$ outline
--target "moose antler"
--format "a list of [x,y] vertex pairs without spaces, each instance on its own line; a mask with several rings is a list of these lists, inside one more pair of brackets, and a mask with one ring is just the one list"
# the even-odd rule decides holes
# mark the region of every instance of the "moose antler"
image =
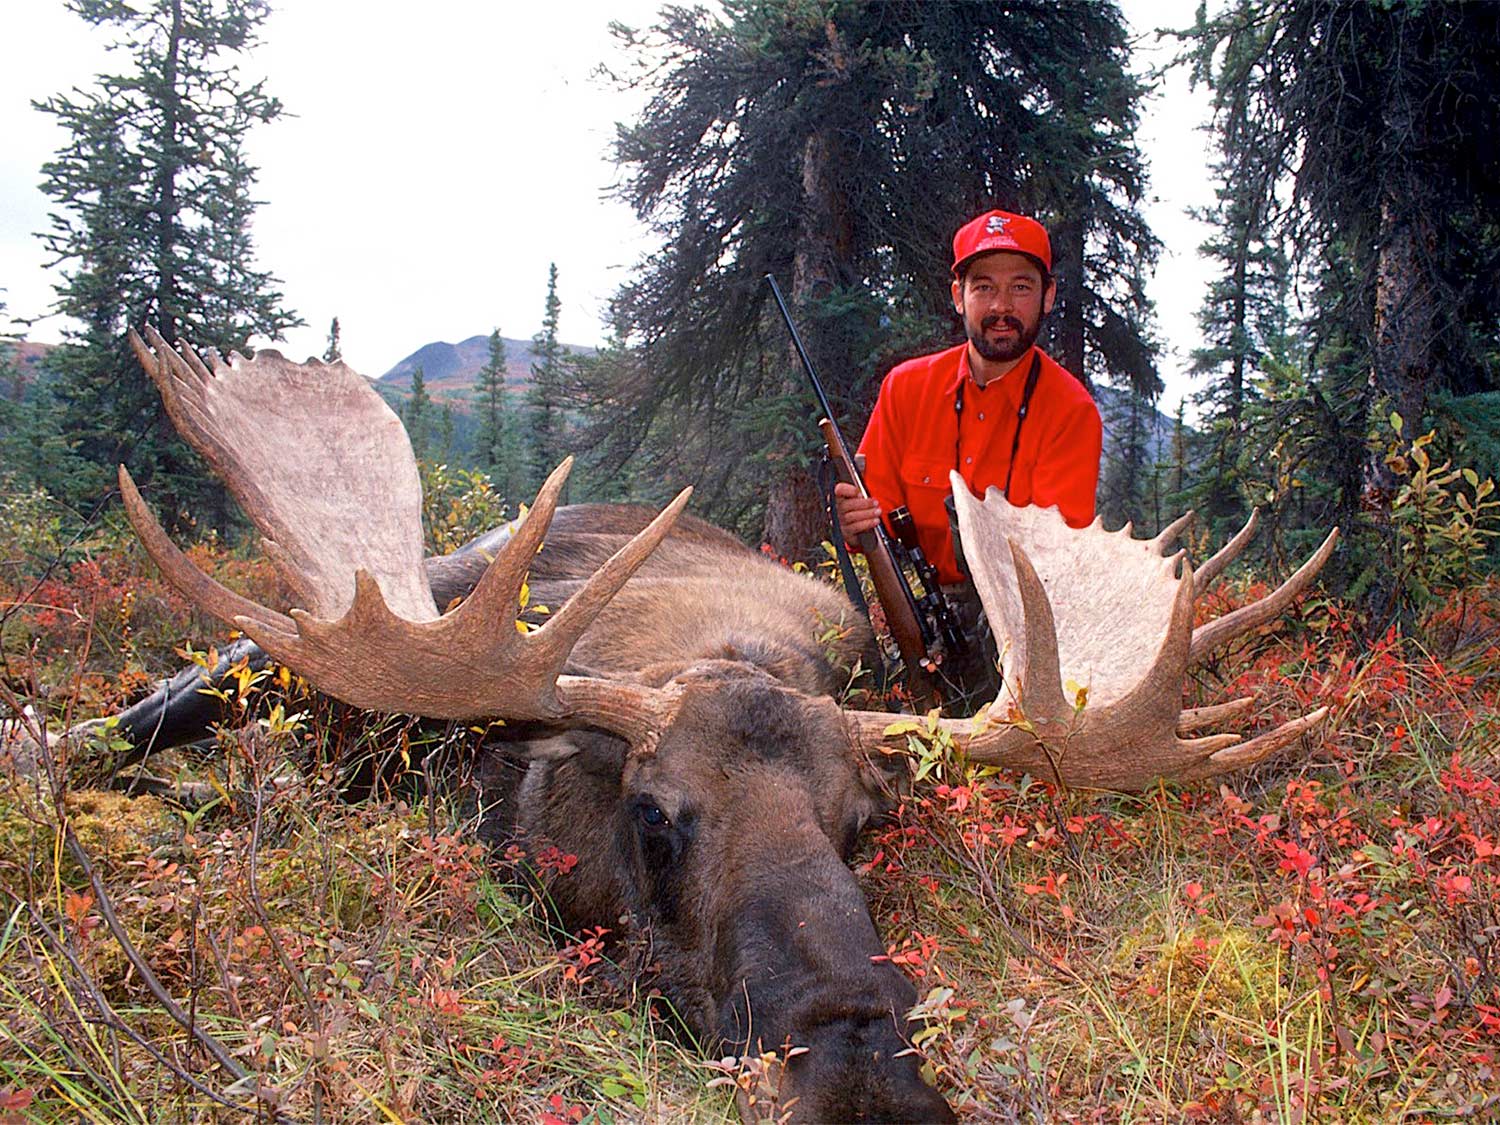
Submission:
[[175,351],[148,328],[146,342],[131,331],[130,343],[160,391],[173,423],[222,478],[265,538],[264,549],[306,608],[280,614],[229,591],[194,567],[163,532],[122,465],[118,474],[128,516],[152,559],[187,598],[247,635],[322,691],[357,707],[455,719],[494,717],[598,725],[639,742],[657,728],[672,700],[659,690],[621,682],[560,674],[579,636],[670,530],[692,491],[688,488],[590,578],[544,626],[525,632],[517,625],[520,587],[551,522],[572,458],[553,471],[519,529],[491,562],[469,599],[440,616],[423,570],[420,483],[409,442],[400,421],[364,379],[342,363],[293,364],[273,350],[206,363],[184,343]]
[[[1335,548],[1337,529],[1293,576],[1267,597],[1193,629],[1194,596],[1216,578],[1253,536],[1259,513],[1196,576],[1180,551],[1168,555],[1191,512],[1148,541],[1131,538],[1129,524],[1116,533],[1105,532],[1099,519],[1086,529],[1070,529],[1055,508],[1014,507],[993,487],[981,503],[954,473],[953,482],[966,558],[1001,651],[1002,690],[988,712],[973,720],[942,720],[942,724],[973,760],[1024,769],[1071,786],[1138,790],[1161,778],[1195,780],[1247,766],[1271,754],[1325,719],[1326,706],[1244,743],[1238,734],[1179,737],[1243,715],[1254,703],[1248,699],[1187,711],[1180,708],[1187,669],[1236,637],[1275,618],[1307,587]],[[855,721],[867,740],[882,732],[891,720],[866,713]]]

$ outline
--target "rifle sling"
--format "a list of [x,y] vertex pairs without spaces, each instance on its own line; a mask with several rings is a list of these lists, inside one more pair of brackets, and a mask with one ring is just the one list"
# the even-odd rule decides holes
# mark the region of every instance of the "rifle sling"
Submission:
[[1041,363],[1039,350],[1034,352],[1018,411],[1017,422],[1011,449],[1004,492],[1006,499],[1010,499],[1011,480],[1019,448],[1022,428],[1029,412],[1029,405],[1039,378]]

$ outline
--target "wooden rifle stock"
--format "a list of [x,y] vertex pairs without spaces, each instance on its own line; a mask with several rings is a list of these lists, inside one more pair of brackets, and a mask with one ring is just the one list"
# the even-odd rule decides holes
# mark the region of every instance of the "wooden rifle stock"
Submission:
[[[876,595],[884,610],[887,626],[905,664],[908,686],[918,706],[925,708],[939,705],[941,700],[928,667],[930,660],[928,646],[911,589],[897,563],[890,540],[882,525],[878,526],[857,536],[856,542],[865,556]],[[818,422],[839,481],[854,485],[863,497],[869,495],[851,459],[847,445],[836,425],[825,416]]]

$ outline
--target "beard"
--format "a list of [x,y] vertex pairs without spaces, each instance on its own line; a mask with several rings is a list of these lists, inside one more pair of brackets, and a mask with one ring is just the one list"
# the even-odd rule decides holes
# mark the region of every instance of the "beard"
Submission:
[[[969,317],[965,317],[965,328],[968,339],[983,359],[993,362],[1007,362],[1019,359],[1034,345],[1041,328],[1044,314],[1039,314],[1035,321],[1028,326],[1018,317],[992,314],[982,318],[977,328]],[[1011,329],[1015,334],[1011,340],[990,340],[987,333],[1001,326]]]

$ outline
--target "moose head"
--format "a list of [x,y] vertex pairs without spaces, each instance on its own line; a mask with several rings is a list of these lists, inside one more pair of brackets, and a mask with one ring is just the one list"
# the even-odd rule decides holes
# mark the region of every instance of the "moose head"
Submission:
[[[119,479],[129,518],[154,561],[191,601],[247,635],[322,691],[356,707],[460,720],[502,718],[523,734],[529,766],[506,814],[519,832],[552,840],[580,857],[578,869],[547,887],[568,925],[615,925],[622,916],[651,941],[677,1012],[703,1039],[739,1049],[784,1051],[781,1097],[792,1120],[952,1120],[950,1108],[920,1080],[905,1021],[915,992],[888,960],[847,861],[862,826],[888,804],[892,714],[840,709],[834,663],[815,636],[825,622],[853,620],[852,607],[827,585],[777,566],[684,512],[688,489],[653,518],[604,505],[556,510],[568,463],[558,468],[459,604],[440,613],[423,561],[417,468],[399,420],[361,377],[342,364],[292,364],[273,351],[205,363],[190,347],[130,335],[178,430],[209,462],[265,537],[264,547],[302,606],[285,614],[249,601],[204,576],[170,543],[122,466]],[[1137,789],[1160,778],[1196,779],[1258,762],[1323,718],[1321,710],[1243,743],[1238,735],[1182,736],[1245,713],[1250,701],[1183,712],[1183,677],[1192,663],[1280,614],[1329,557],[1336,531],[1302,570],[1268,598],[1193,630],[1193,600],[1249,540],[1254,523],[1196,573],[1171,545],[1184,520],[1147,542],[1094,527],[1074,532],[1051,510],[1013,509],[995,493],[981,501],[956,486],[967,558],[1002,649],[1004,690],[976,719],[939,721],[969,758],[1028,770],[1064,785]],[[531,576],[567,599],[540,627],[517,622],[521,585]],[[858,624],[833,643],[850,660],[869,636]]]

